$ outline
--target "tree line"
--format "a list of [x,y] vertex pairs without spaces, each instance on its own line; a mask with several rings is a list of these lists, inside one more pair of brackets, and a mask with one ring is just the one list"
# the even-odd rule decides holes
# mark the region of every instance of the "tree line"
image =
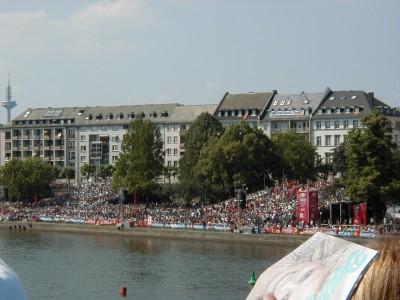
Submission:
[[[192,202],[215,203],[236,195],[236,191],[244,189],[249,192],[260,190],[273,185],[277,182],[295,180],[301,182],[322,178],[326,179],[329,174],[341,174],[339,184],[344,187],[347,195],[356,202],[367,201],[377,219],[382,219],[386,205],[399,203],[400,187],[400,158],[399,149],[392,141],[392,130],[391,122],[377,111],[361,119],[362,125],[349,131],[345,142],[335,148],[332,154],[332,163],[324,164],[317,159],[317,149],[309,141],[308,136],[289,131],[268,138],[261,129],[242,122],[223,127],[217,118],[208,113],[201,114],[181,137],[185,147],[178,165],[164,166],[165,150],[159,127],[149,120],[136,119],[131,122],[121,144],[121,152],[115,166],[106,165],[98,167],[88,164],[82,166],[81,173],[88,178],[113,177],[113,189],[127,188],[129,195],[135,194],[140,201],[172,201],[191,206]],[[37,195],[45,195],[48,191],[48,185],[58,178],[73,179],[74,170],[68,167],[60,169],[45,162],[37,157],[22,160],[13,159],[0,169],[0,184],[8,187],[9,197],[14,200],[25,198],[32,199]],[[158,180],[162,174],[166,180],[166,184],[159,184]]]

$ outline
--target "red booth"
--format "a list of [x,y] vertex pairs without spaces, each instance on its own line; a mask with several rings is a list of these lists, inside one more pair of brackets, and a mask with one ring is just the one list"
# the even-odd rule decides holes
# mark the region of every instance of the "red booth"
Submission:
[[297,218],[298,222],[304,221],[305,224],[309,224],[311,220],[315,223],[319,221],[318,197],[318,191],[312,190],[297,190]]

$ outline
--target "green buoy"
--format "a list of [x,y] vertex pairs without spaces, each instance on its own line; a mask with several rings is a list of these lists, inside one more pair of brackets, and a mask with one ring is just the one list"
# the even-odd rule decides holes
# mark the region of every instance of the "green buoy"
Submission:
[[248,284],[253,285],[257,282],[256,281],[255,273],[253,270],[250,280],[249,279]]

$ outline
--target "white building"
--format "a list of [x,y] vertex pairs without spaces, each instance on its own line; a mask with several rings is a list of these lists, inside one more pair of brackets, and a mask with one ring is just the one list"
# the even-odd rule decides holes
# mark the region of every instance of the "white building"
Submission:
[[[394,130],[393,139],[400,147],[400,108],[391,108],[381,101],[375,98],[373,94],[360,91],[333,91],[327,88],[324,93],[316,93],[280,94],[276,91],[259,93],[254,92],[239,94],[225,93],[219,104],[201,105],[181,105],[177,103],[97,107],[80,107],[38,108],[28,109],[8,123],[0,128],[0,164],[3,165],[13,158],[21,158],[39,156],[50,163],[62,167],[68,166],[75,169],[77,183],[85,180],[80,173],[80,168],[86,164],[102,165],[113,164],[117,161],[121,150],[121,142],[130,122],[136,118],[149,119],[159,127],[164,144],[165,158],[165,166],[178,166],[180,157],[184,152],[185,135],[192,122],[203,112],[213,114],[225,126],[243,121],[264,131],[268,137],[289,130],[293,130],[309,139],[317,148],[319,158],[324,163],[330,162],[333,149],[345,140],[349,130],[362,125],[359,119],[377,109],[392,121]],[[165,183],[166,179],[160,176],[159,181]]]

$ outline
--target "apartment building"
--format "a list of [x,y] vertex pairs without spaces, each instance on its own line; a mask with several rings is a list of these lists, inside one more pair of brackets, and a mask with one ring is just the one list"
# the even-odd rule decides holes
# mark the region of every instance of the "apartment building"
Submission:
[[390,107],[383,102],[375,98],[373,93],[367,93],[363,91],[332,91],[329,87],[320,93],[307,93],[303,91],[297,94],[280,94],[275,90],[269,93],[251,93],[234,94],[226,93],[218,106],[214,114],[224,126],[244,121],[263,130],[266,135],[270,137],[289,130],[294,130],[299,134],[303,134],[317,149],[317,155],[322,163],[330,163],[333,149],[345,141],[348,131],[355,127],[362,126],[360,119],[377,108],[393,123],[393,140],[400,148],[400,109]]
[[[159,126],[166,152],[165,165],[177,165],[180,154],[180,142],[179,133],[186,131],[190,125],[187,116],[192,120],[196,118],[196,114],[208,109],[212,109],[217,106],[202,106],[196,109],[188,107],[182,109],[180,104],[158,104],[156,105],[141,105],[94,107],[78,107],[42,108],[28,109],[0,129],[1,151],[0,163],[3,165],[13,158],[24,158],[37,156],[54,165],[61,167],[69,166],[75,169],[77,183],[86,180],[80,174],[80,168],[85,164],[93,164],[97,166],[105,164],[114,164],[118,159],[121,148],[121,142],[130,122],[136,118],[150,119]],[[174,109],[178,110],[174,115]],[[182,115],[186,115],[185,119]]]
[[[356,127],[364,126],[360,119],[369,114],[375,109],[379,109],[381,113],[392,120],[394,126],[400,122],[400,112],[398,108],[391,108],[386,104],[375,98],[373,93],[367,93],[363,91],[333,91],[329,88],[327,88],[322,98],[320,105],[313,113],[311,120],[311,143],[317,147],[318,156],[322,163],[330,163],[332,158],[332,152],[335,147],[346,141],[348,131]],[[400,134],[399,130],[393,131],[393,140],[398,142]]]
[[[35,108],[27,110],[0,128],[0,164],[3,165],[13,158],[23,158],[37,156],[54,165],[61,167],[69,166],[75,169],[77,183],[82,182],[86,179],[80,175],[80,168],[85,164],[93,164],[97,166],[105,164],[114,164],[118,159],[121,148],[121,141],[131,121],[136,118],[149,119],[159,127],[164,144],[165,166],[179,166],[179,160],[183,153],[186,133],[193,121],[204,111],[216,116],[225,127],[243,121],[262,130],[269,137],[288,130],[294,130],[307,138],[317,147],[318,155],[323,163],[330,163],[333,149],[345,140],[349,130],[362,125],[360,119],[374,109],[378,109],[392,121],[394,130],[393,139],[400,148],[400,108],[392,108],[374,97],[374,93],[366,93],[362,91],[332,91],[329,87],[323,93],[280,94],[276,91],[259,93],[252,92],[240,94],[225,93],[219,104],[199,105],[182,105],[177,103],[96,107]],[[160,176],[159,181],[165,183],[166,179]]]

